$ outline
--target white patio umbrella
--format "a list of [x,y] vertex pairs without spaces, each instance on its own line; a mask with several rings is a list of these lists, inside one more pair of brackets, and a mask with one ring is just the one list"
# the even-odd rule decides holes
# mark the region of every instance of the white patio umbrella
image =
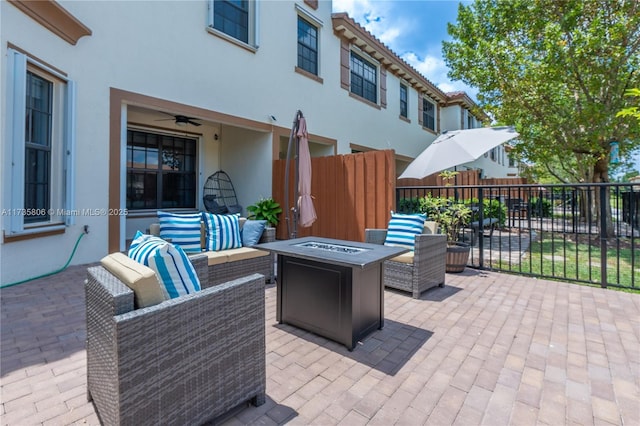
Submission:
[[519,136],[513,127],[490,127],[450,131],[444,132],[413,160],[399,178],[414,178],[419,179],[440,171],[475,160],[491,149]]

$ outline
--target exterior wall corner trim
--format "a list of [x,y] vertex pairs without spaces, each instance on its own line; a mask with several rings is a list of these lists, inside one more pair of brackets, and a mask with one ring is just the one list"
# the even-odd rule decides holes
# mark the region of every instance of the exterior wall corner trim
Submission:
[[37,22],[72,45],[76,45],[79,39],[84,36],[88,36],[92,35],[92,31],[79,20],[54,0],[37,1],[15,0],[7,0],[12,4]]

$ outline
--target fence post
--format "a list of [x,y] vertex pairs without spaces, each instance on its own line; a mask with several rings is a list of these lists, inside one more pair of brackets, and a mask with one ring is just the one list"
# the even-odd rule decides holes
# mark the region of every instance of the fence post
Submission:
[[607,226],[606,221],[607,207],[605,203],[606,199],[607,189],[606,185],[601,185],[600,188],[600,243],[601,269],[601,288],[607,288]]
[[478,187],[478,193],[479,215],[478,220],[479,230],[478,234],[479,268],[484,270],[484,229],[482,225],[483,224],[484,216],[483,188],[484,187]]

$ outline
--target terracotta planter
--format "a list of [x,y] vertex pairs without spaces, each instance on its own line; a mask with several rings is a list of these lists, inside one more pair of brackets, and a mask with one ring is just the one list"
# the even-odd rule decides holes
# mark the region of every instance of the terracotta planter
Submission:
[[450,272],[457,273],[464,271],[468,261],[470,250],[470,246],[465,243],[455,243],[447,246],[446,255],[446,272]]

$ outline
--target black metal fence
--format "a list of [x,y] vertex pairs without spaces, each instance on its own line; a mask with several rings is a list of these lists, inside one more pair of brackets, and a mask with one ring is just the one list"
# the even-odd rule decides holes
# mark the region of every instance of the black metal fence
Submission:
[[472,245],[468,266],[483,269],[496,270],[531,276],[640,290],[640,184],[611,184],[459,186],[437,187],[396,187],[396,209],[399,213],[424,211],[423,197],[443,197],[469,205],[473,211],[471,220],[459,237]]

